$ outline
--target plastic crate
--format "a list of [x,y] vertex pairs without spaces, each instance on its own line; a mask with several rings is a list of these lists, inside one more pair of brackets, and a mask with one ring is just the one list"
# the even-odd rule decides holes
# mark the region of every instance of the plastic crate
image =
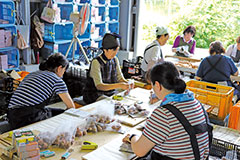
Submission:
[[0,24],[6,23],[11,24],[15,24],[15,5],[13,1],[11,0],[1,0],[0,3],[0,19],[4,21],[0,21]]
[[51,42],[53,42],[61,40],[71,40],[73,37],[73,33],[72,35],[73,29],[73,23],[71,22],[68,22],[64,23],[57,23],[53,24],[45,23],[44,28],[44,35],[43,39],[46,41]]
[[82,38],[88,38],[89,39],[90,38],[91,28],[91,23],[88,23],[88,25],[83,35],[80,35],[79,33],[78,38],[84,39]]
[[88,3],[94,5],[105,5],[106,3],[106,1],[104,0],[80,0],[80,3]]
[[92,47],[101,48],[102,46],[102,38],[97,38],[99,39],[91,39],[91,45]]
[[112,21],[118,21],[119,19],[119,7],[118,6],[114,7],[116,6],[112,7],[109,7],[109,20]]
[[0,54],[4,54],[8,56],[8,69],[6,70],[17,69],[19,66],[19,53],[18,49],[13,47],[8,47],[10,48],[2,49],[0,50]]
[[[44,55],[43,59],[44,58],[45,59],[49,56],[54,53],[58,53],[59,52],[63,54],[64,55],[65,55],[70,45],[71,41],[69,40],[64,40],[60,41],[56,41],[55,43],[45,42],[44,44],[44,48],[49,49],[51,52],[52,53],[48,55]],[[68,56],[66,57],[71,59],[72,57],[72,50],[73,46],[70,50]]]
[[99,36],[102,37],[103,37],[106,32],[106,24],[104,23],[98,23],[100,24],[95,24],[95,28],[99,28]]
[[187,85],[187,89],[195,93],[195,96],[201,103],[209,105],[213,107],[217,107],[218,109],[218,114],[217,118],[221,120],[222,120],[228,115],[231,110],[232,106],[232,101],[234,90],[234,88],[228,86],[224,86],[216,84],[205,82],[193,80],[191,80],[186,83]]
[[[92,22],[96,22],[105,21],[106,15],[106,7],[104,6],[92,6],[91,13],[91,20]],[[96,16],[94,12],[95,10],[99,10],[97,11],[97,15]]]
[[229,118],[228,127],[234,129],[238,130],[239,132],[240,130],[240,101],[237,102],[239,103],[237,103],[232,107]]
[[119,5],[119,0],[110,0],[110,5]]
[[2,24],[0,26],[0,30],[11,31],[12,37],[12,46],[15,47],[17,46],[17,33],[16,26],[11,24],[4,24],[6,25]]
[[214,156],[221,157],[225,156],[227,151],[236,151],[237,153],[237,159],[240,159],[240,146],[229,142],[224,141],[219,139],[213,138],[211,147],[210,151],[210,155]]
[[60,9],[60,12],[61,20],[70,20],[70,15],[73,11],[74,6],[73,8],[73,3],[69,2],[64,2],[66,3],[57,3],[57,5]]
[[115,33],[113,32],[118,33],[119,33],[119,23],[117,22],[109,22],[108,25],[108,32]]

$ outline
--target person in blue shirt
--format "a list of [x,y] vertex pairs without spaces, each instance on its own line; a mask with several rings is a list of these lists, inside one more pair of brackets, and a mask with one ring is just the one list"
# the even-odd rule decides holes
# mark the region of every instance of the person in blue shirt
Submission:
[[[210,56],[207,57],[202,60],[196,74],[196,79],[208,82],[220,84],[229,86],[233,86],[233,84],[231,81],[230,76],[232,75],[236,76],[239,74],[238,69],[231,58],[227,56],[223,55],[225,53],[225,49],[220,41],[215,41],[210,44],[209,50]],[[239,91],[235,88],[235,94],[238,94],[238,99],[240,96]]]

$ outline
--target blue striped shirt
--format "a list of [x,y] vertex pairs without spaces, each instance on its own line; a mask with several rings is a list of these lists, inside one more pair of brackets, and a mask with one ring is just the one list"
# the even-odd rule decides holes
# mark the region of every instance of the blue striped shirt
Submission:
[[17,89],[14,93],[10,100],[9,107],[16,105],[23,106],[30,106],[39,104],[43,102],[55,94],[65,93],[68,92],[65,82],[53,72],[45,71],[35,71],[37,72],[33,72],[26,76]]

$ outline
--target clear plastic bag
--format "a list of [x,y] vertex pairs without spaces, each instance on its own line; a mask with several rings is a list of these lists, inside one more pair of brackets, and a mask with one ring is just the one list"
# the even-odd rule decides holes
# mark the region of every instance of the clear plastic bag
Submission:
[[[78,137],[80,134],[79,132],[77,132],[78,130],[87,128],[85,127],[88,121],[83,120],[79,121],[75,118],[68,120],[56,127],[56,129],[51,132],[47,131],[45,132],[41,132],[37,137],[37,139],[39,146],[40,149],[46,149],[51,145],[55,145],[61,148],[67,149],[73,144],[75,136],[78,133]],[[84,130],[82,130],[82,135],[86,133]]]

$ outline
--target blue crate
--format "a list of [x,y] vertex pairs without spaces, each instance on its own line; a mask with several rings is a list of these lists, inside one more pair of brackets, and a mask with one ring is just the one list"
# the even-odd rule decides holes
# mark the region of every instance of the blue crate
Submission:
[[78,38],[82,38],[80,39],[85,38],[90,38],[91,28],[91,23],[88,23],[88,25],[86,29],[84,34],[82,35],[81,36],[79,33]]
[[[93,7],[98,8],[98,16],[101,16],[101,21],[105,21],[106,15],[106,7],[102,6],[95,6]],[[91,13],[92,18],[90,19],[93,21],[98,21],[96,20],[95,19],[94,14],[93,16]],[[92,9],[93,11],[93,8]]]
[[110,0],[110,5],[119,5],[119,0]]
[[45,23],[44,28],[44,35],[43,39],[46,41],[50,42],[54,42],[60,40],[71,40],[73,37],[73,33],[72,35],[73,29],[73,23],[71,22],[68,22],[64,23],[57,23],[53,24]]
[[94,46],[90,45],[93,47],[101,48],[102,46],[102,38],[97,38],[99,39],[91,39],[91,41],[98,44],[98,46]]
[[[85,62],[85,57],[82,53],[78,44],[77,43],[77,48],[75,53],[75,57],[73,58],[79,59],[84,62]],[[79,40],[83,42],[81,43],[83,47],[90,47],[91,45],[91,41],[86,39],[81,39]],[[88,58],[91,58],[89,54],[89,52],[85,53],[87,54]]]
[[[80,0],[80,3],[87,3],[92,4],[92,0]],[[98,0],[99,5],[105,5],[106,3],[106,1],[104,0]]]
[[109,7],[109,17],[110,21],[118,21],[119,19],[119,7],[115,6],[116,7]]
[[17,46],[17,30],[15,25],[9,24],[0,24],[0,29],[7,30],[11,31],[12,35],[12,46],[15,47]]
[[1,49],[0,50],[0,54],[4,54],[8,56],[8,64],[10,68],[10,66],[12,67],[7,70],[15,69],[19,68],[19,58],[20,58],[18,49],[14,47],[7,47],[9,48]]
[[106,32],[106,24],[104,23],[98,23],[100,24],[95,24],[95,27],[98,28],[99,28],[99,36],[102,37],[103,37]]
[[[44,55],[44,59],[45,59],[49,56],[54,53],[58,53],[59,52],[63,54],[64,55],[65,55],[70,45],[71,41],[72,40],[62,40],[60,41],[56,41],[55,43],[47,42],[44,43],[44,48],[48,49],[52,52],[51,53],[50,55]],[[72,56],[72,50],[73,46],[70,50],[68,55],[67,58],[71,58]]]
[[[78,4],[78,11],[79,13],[84,4]],[[89,17],[89,20],[87,21],[91,21],[91,15]],[[91,7],[90,8],[90,14],[91,14]]]
[[63,19],[66,20],[70,20],[70,15],[73,11],[73,7],[74,9],[73,4],[74,3],[66,2],[64,3],[57,3],[57,5],[60,9],[60,16],[63,21]]
[[13,1],[11,0],[1,0],[0,3],[0,19],[4,20],[9,22],[9,24],[15,24],[15,5]]
[[118,33],[119,33],[119,23],[117,22],[109,22],[108,25],[108,31],[112,33],[115,33],[113,32]]

